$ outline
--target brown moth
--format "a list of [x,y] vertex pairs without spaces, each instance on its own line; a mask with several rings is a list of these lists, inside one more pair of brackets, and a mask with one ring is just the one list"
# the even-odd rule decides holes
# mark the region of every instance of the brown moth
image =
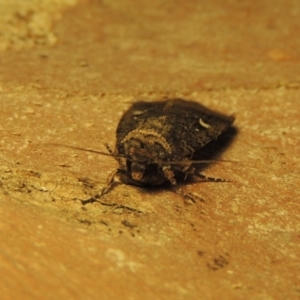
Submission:
[[120,120],[116,133],[116,146],[115,150],[112,154],[119,162],[120,167],[108,181],[104,193],[108,190],[116,175],[118,175],[123,183],[141,186],[156,186],[168,182],[175,187],[176,184],[176,175],[182,172],[185,178],[190,174],[195,174],[194,164],[199,163],[208,163],[205,161],[193,161],[192,159],[195,152],[217,137],[231,126],[234,120],[234,116],[228,116],[218,113],[207,108],[196,102],[179,99],[173,99],[156,102],[145,102],[141,101],[133,104]]

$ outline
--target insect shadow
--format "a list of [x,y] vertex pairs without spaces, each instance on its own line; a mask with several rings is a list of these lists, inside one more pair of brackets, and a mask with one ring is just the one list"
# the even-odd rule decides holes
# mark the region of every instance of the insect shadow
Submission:
[[[233,126],[226,130],[227,131],[222,134],[216,139],[211,141],[202,148],[198,150],[194,153],[193,160],[201,160],[199,159],[210,161],[218,161],[219,158],[222,153],[231,145],[234,140],[235,137],[238,133],[238,129]],[[197,166],[197,172],[201,172],[200,173],[209,167],[209,164],[200,164],[198,165]]]
[[229,181],[218,178],[214,178],[203,176],[200,172],[208,166],[204,166],[214,162],[232,162],[217,159],[219,155],[231,142],[237,131],[232,125],[235,119],[232,115],[228,116],[212,110],[197,102],[181,99],[171,99],[154,102],[140,101],[135,103],[125,112],[118,125],[116,132],[116,145],[114,151],[107,147],[109,153],[69,146],[61,146],[114,157],[119,162],[119,168],[108,177],[106,185],[97,196],[85,201],[84,203],[94,202],[107,193],[118,183],[133,185],[147,189],[154,186],[156,190],[170,185],[174,191],[185,196],[179,187],[178,182],[187,181],[196,177],[206,181],[222,182]]

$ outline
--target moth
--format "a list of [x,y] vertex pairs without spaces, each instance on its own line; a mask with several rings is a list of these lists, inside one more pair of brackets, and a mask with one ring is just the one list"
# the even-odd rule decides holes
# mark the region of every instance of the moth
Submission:
[[[104,154],[114,157],[119,162],[119,168],[112,173],[108,178],[106,185],[98,196],[99,197],[108,192],[117,178],[123,183],[138,186],[145,187],[158,186],[168,182],[171,186],[176,186],[178,176],[186,178],[189,174],[202,176],[196,172],[196,165],[200,163],[206,163],[211,161],[199,160],[193,160],[194,153],[216,138],[230,127],[234,121],[234,116],[227,116],[209,109],[202,105],[196,102],[179,99],[172,99],[155,102],[140,101],[135,103],[125,112],[118,125],[116,132],[116,144],[114,152],[107,147],[110,153]],[[70,146],[70,148],[103,154],[102,152],[75,147]]]
[[192,159],[195,152],[217,137],[231,126],[234,120],[234,116],[226,116],[208,109],[196,102],[181,100],[183,99],[174,99],[157,102],[140,102],[134,103],[131,107],[122,117],[117,128],[116,135],[117,140],[115,153],[119,162],[120,166],[117,172],[126,183],[141,186],[155,186],[168,182],[172,185],[176,185],[176,173],[183,173],[187,178],[187,174],[194,173],[193,163]]

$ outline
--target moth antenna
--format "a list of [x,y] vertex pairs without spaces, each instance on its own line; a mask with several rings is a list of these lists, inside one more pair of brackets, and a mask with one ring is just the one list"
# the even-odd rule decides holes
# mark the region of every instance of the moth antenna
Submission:
[[162,165],[172,165],[177,164],[175,165],[193,164],[206,164],[222,162],[229,163],[238,163],[238,161],[228,160],[183,160],[179,161],[155,161],[155,163]]
[[47,144],[45,144],[51,146],[67,148],[76,150],[88,152],[92,153],[99,154],[116,158],[127,158],[127,157],[122,155],[118,155],[114,154],[110,148],[108,146],[108,151],[111,153],[108,153],[96,150],[83,148],[81,147],[74,146],[61,144],[51,143]]
[[114,153],[111,149],[109,145],[106,143],[104,143],[105,146],[108,151],[111,155],[114,155]]

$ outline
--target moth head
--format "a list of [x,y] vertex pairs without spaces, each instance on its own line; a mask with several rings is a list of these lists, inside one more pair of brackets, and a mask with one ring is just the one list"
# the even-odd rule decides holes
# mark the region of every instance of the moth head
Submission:
[[124,152],[127,158],[127,169],[134,180],[147,183],[147,182],[152,181],[152,177],[155,175],[157,179],[160,172],[162,173],[160,165],[159,166],[158,161],[164,160],[167,154],[165,149],[161,144],[150,139],[145,141],[146,140],[135,139],[131,139],[124,144]]

